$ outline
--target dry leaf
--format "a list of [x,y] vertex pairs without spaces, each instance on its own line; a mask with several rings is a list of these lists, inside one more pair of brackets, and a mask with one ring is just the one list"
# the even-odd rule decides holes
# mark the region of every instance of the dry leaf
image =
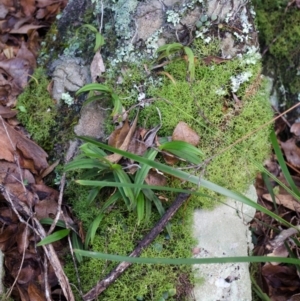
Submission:
[[[125,139],[122,144],[119,148],[121,150],[127,151],[129,144],[132,138],[136,128],[138,116],[138,114],[137,114],[131,127]],[[123,156],[115,153],[111,155],[105,157],[106,159],[113,163],[117,163],[122,157]]]
[[294,134],[294,135],[299,137],[300,135],[300,123],[298,122],[297,122],[293,124],[290,129],[290,132]]
[[130,129],[130,126],[128,120],[125,120],[125,121],[122,127],[113,131],[109,137],[108,141],[108,145],[118,148],[122,145],[128,134]]
[[[291,210],[298,212],[300,211],[300,203],[294,199],[291,195],[287,194],[279,194],[275,196],[275,198],[276,204],[281,205]],[[272,198],[270,194],[263,194],[263,198],[270,202],[273,202]]]
[[172,139],[173,140],[177,140],[184,141],[193,145],[196,146],[199,144],[200,138],[198,134],[193,130],[184,122],[179,122],[173,132]]
[[146,181],[147,185],[162,186],[166,186],[167,184],[167,180],[165,176],[163,174],[159,173],[155,170],[151,169],[145,179],[145,183]]
[[101,74],[105,72],[105,68],[104,63],[102,57],[100,53],[100,50],[98,50],[95,54],[92,62],[90,68],[92,80],[92,82],[96,82],[96,78],[99,76],[101,76]]
[[228,61],[230,59],[225,59],[221,57],[215,56],[207,56],[209,57],[205,57],[203,60],[206,65],[211,65],[212,63],[216,64],[220,64]]
[[21,167],[29,169],[32,173],[37,174],[48,167],[47,158],[48,154],[32,141],[25,137],[15,130],[2,119],[0,122],[0,158],[10,162],[15,162],[15,157],[17,154]]
[[296,167],[300,167],[300,150],[296,143],[297,143],[297,139],[294,137],[290,139],[289,139],[285,142],[280,142],[282,148],[286,157],[287,161]]

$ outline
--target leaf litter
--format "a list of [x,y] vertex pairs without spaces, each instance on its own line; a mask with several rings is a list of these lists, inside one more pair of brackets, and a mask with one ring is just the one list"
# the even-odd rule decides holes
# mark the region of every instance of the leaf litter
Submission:
[[66,300],[74,300],[73,294],[59,258],[67,251],[64,241],[36,248],[36,244],[47,235],[45,229],[41,224],[44,220],[54,219],[56,215],[69,227],[75,231],[79,229],[67,207],[58,208],[59,192],[45,185],[42,178],[53,169],[53,165],[49,166],[47,161],[48,155],[43,149],[25,135],[17,121],[16,117],[17,111],[12,109],[16,104],[17,97],[26,86],[36,66],[36,60],[40,44],[41,35],[51,24],[57,15],[67,4],[67,0],[22,0],[17,2],[4,0],[0,4],[0,184],[0,247],[4,255],[5,276],[3,281],[8,290],[5,297],[25,301],[34,300],[39,301],[59,298],[61,301],[64,295]]
[[[258,211],[251,223],[251,229],[255,246],[253,255],[265,256],[291,257],[298,258],[300,254],[299,235],[299,214],[300,206],[298,194],[300,185],[300,153],[299,149],[300,129],[300,124],[291,117],[291,124],[285,119],[278,119],[275,124],[275,129],[278,143],[281,147],[288,170],[295,185],[296,191],[293,190],[285,176],[282,167],[279,163],[279,160],[274,153],[265,163],[264,167],[269,174],[265,173],[257,176],[256,183],[256,188],[258,196],[258,202],[268,209],[273,211],[290,223],[293,227],[288,228],[278,224],[275,220]],[[298,270],[298,266],[290,266],[285,264],[275,263],[267,263],[263,264],[259,264],[255,278],[262,291],[268,295],[271,301],[298,300],[300,291],[300,275]],[[287,187],[287,189],[277,184],[277,180]]]

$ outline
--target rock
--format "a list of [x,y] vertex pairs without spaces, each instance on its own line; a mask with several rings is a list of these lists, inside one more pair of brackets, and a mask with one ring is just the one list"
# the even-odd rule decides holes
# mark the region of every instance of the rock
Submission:
[[[251,234],[248,228],[248,223],[254,217],[255,209],[246,205],[237,202],[233,200],[228,200],[224,203],[213,210],[197,210],[194,214],[194,235],[198,242],[196,249],[200,252],[194,257],[199,258],[248,256],[253,247],[251,241]],[[204,284],[195,286],[194,293],[197,300],[214,301],[218,300],[231,301],[252,301],[251,290],[251,284],[249,272],[249,263],[229,263],[227,264],[213,264],[195,265],[194,268],[196,277],[204,278]],[[252,200],[257,200],[256,190],[252,185],[245,195]]]
[[79,119],[78,125],[75,126],[74,131],[78,136],[88,136],[93,137],[97,139],[104,138],[105,118],[106,114],[102,107],[100,103],[96,101],[95,101],[86,105],[82,108],[80,120]]
[[54,70],[52,76],[53,82],[52,97],[59,103],[62,97],[62,94],[66,92],[75,92],[86,84],[91,81],[89,72],[88,67],[84,65],[82,60],[78,58],[70,58],[62,56],[60,59],[53,62],[52,67]]

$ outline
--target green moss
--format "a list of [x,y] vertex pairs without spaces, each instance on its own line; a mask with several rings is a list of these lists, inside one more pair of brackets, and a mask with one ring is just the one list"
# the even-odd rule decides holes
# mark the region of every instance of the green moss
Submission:
[[[298,42],[300,38],[300,15],[298,10],[292,6],[285,10],[289,0],[275,1],[266,1],[256,0],[253,1],[257,14],[257,20],[259,32],[259,38],[262,49],[268,49],[268,53],[264,56],[266,72],[273,74],[274,78],[279,77],[287,92],[291,94],[287,96],[289,103],[288,105],[292,104],[292,98],[296,102],[298,97],[300,80],[297,68],[300,63],[300,50],[298,46]],[[276,74],[274,77],[274,71]]]
[[[260,64],[242,66],[240,59],[235,59],[223,64],[208,66],[198,63],[196,70],[196,79],[194,83],[188,83],[185,78],[186,74],[186,63],[182,60],[178,60],[168,65],[164,70],[172,75],[177,84],[174,84],[166,77],[162,87],[149,89],[150,93],[158,99],[150,106],[144,109],[141,113],[140,119],[146,128],[159,124],[159,120],[156,108],[160,110],[162,117],[162,127],[159,132],[159,136],[170,136],[179,121],[183,121],[190,125],[201,137],[199,148],[204,151],[207,159],[221,152],[242,137],[261,126],[272,118],[272,112],[268,103],[268,94],[265,81],[260,82]],[[243,192],[254,178],[257,171],[252,162],[262,162],[270,152],[267,139],[270,128],[265,128],[252,135],[244,141],[229,149],[225,152],[215,157],[205,168],[205,177],[213,182],[230,189]],[[250,80],[242,84],[236,93],[241,102],[241,107],[237,108],[230,93],[231,87],[231,76],[240,74],[249,70],[253,75]],[[211,200],[205,202],[202,198],[201,205],[211,206]],[[218,95],[217,90],[222,90],[224,95]],[[250,89],[259,89],[250,95]]]
[[[159,132],[160,137],[170,135],[179,121],[186,121],[201,137],[200,147],[204,152],[207,160],[215,155],[213,159],[197,173],[222,186],[242,192],[253,181],[256,171],[253,161],[261,162],[270,153],[267,139],[269,128],[261,129],[233,147],[225,149],[248,133],[256,129],[272,118],[272,112],[268,103],[268,94],[265,81],[260,79],[261,63],[249,64],[243,63],[243,59],[233,59],[220,64],[207,66],[202,63],[202,57],[209,55],[218,55],[218,43],[209,49],[198,40],[193,48],[198,61],[196,65],[196,80],[192,83],[186,82],[186,62],[179,57],[165,67],[164,71],[169,73],[175,80],[175,84],[167,77],[146,74],[142,63],[138,65],[130,64],[118,66],[121,72],[111,70],[106,77],[106,82],[120,97],[126,109],[137,104],[138,92],[143,91],[147,98],[155,99],[155,102],[140,111],[139,124],[149,129],[160,123],[156,107],[160,110],[162,117],[162,127]],[[98,300],[137,300],[138,296],[146,300],[158,300],[168,289],[177,288],[179,275],[186,274],[193,281],[190,267],[176,267],[165,265],[133,265],[110,287],[100,296]],[[154,213],[148,224],[138,226],[136,214],[127,212],[122,204],[118,204],[107,215],[101,223],[91,248],[95,251],[114,254],[129,254],[144,235],[149,232],[160,216]],[[189,201],[188,206],[182,208],[172,220],[173,237],[170,241],[164,232],[142,253],[143,257],[167,257],[172,258],[191,257],[191,250],[194,244],[191,233],[191,227],[194,208],[202,206],[211,207],[218,198],[215,194],[209,193],[212,198],[195,198]],[[86,228],[97,215],[104,200],[103,196],[98,196],[94,206],[87,206],[86,201],[88,191],[81,187],[74,187],[72,183],[68,190],[73,209]],[[109,273],[116,263],[89,259],[79,266],[79,271],[84,293],[88,291],[100,279]],[[243,82],[235,93],[240,101],[235,102],[232,96],[232,77],[240,75],[245,72],[251,72],[250,80]],[[73,265],[68,263],[66,269],[71,282],[77,283]],[[168,179],[170,186],[179,187],[183,185],[180,181]],[[168,195],[169,200],[173,200],[174,196]]]
[[37,68],[24,92],[18,97],[17,108],[19,108],[18,119],[26,128],[29,133],[31,134],[33,139],[41,146],[46,149],[53,147],[50,137],[50,130],[55,124],[56,108],[53,100],[47,90],[50,81],[46,75],[45,70],[41,68]]
[[[180,286],[178,279],[179,275],[186,274],[187,278],[191,278],[191,267],[162,265],[144,265],[133,265],[113,284],[108,289],[103,292],[97,300],[109,301],[126,300],[137,300],[137,297],[143,297],[143,300],[158,300],[167,290]],[[124,255],[130,254],[136,245],[150,230],[159,217],[157,215],[153,215],[149,223],[138,226],[137,223],[136,214],[127,212],[126,208],[120,203],[111,211],[107,215],[102,221],[92,246],[92,250],[105,253]],[[169,258],[190,257],[194,242],[190,235],[191,220],[192,214],[191,208],[182,208],[176,215],[172,222],[173,239],[169,239],[168,235],[163,231],[152,244],[142,252],[142,257],[164,257]],[[118,263],[102,260],[86,259],[79,267],[79,270],[83,291],[86,292],[93,287],[100,278],[104,278]],[[98,212],[97,208],[101,203],[100,196],[96,201],[96,206],[90,206],[87,211],[86,198],[89,191],[83,187],[74,186],[72,183],[68,190],[68,196],[72,202],[73,209],[86,227],[95,218]],[[73,265],[70,262],[65,268],[70,281],[75,284],[76,278]],[[76,300],[81,300],[78,295]],[[167,300],[175,300],[172,297]]]

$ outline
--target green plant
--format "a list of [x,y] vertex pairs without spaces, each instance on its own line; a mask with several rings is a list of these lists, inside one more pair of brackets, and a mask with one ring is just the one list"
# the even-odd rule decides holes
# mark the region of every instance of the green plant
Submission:
[[187,56],[188,66],[187,71],[191,82],[195,80],[195,59],[193,51],[190,48],[179,43],[173,43],[171,44],[167,44],[162,46],[157,49],[157,53],[159,54],[158,60],[160,60],[167,57],[170,57],[170,55],[175,53],[179,51],[183,51],[186,55]]
[[104,38],[95,27],[90,24],[85,24],[76,30],[76,37],[78,34],[78,32],[80,28],[87,28],[93,32],[94,34],[95,32],[95,43],[94,52],[97,52],[105,43]]
[[[85,245],[87,247],[90,241],[93,242],[97,228],[104,216],[104,212],[111,206],[120,199],[123,200],[128,210],[137,212],[137,223],[139,224],[144,220],[149,221],[151,215],[152,203],[155,205],[160,215],[163,215],[165,211],[158,197],[152,192],[152,187],[168,191],[167,187],[144,185],[145,179],[151,167],[147,164],[141,164],[135,174],[130,176],[125,172],[120,164],[110,162],[106,153],[92,140],[88,140],[88,143],[83,144],[80,148],[83,154],[65,166],[66,171],[85,169],[91,170],[83,176],[89,180],[77,180],[76,183],[93,187],[86,202],[90,205],[102,188],[107,187],[116,187],[117,191],[108,198],[103,205],[97,217],[90,225],[86,236]],[[180,157],[195,164],[201,163],[200,156],[203,155],[201,151],[195,147],[183,141],[174,141],[164,143],[158,148]],[[154,161],[158,153],[157,149],[150,149],[143,157],[148,160]],[[181,189],[169,188],[170,191],[182,191]],[[170,224],[166,227],[171,237]]]
[[112,100],[114,107],[114,108],[111,115],[113,116],[121,114],[122,110],[122,105],[120,100],[117,94],[113,92],[111,88],[110,89],[107,85],[96,83],[90,83],[92,84],[88,84],[81,88],[76,92],[76,95],[79,95],[85,92],[89,92],[93,94],[93,95],[88,98],[85,102],[84,105],[85,105],[93,101],[105,99]]

